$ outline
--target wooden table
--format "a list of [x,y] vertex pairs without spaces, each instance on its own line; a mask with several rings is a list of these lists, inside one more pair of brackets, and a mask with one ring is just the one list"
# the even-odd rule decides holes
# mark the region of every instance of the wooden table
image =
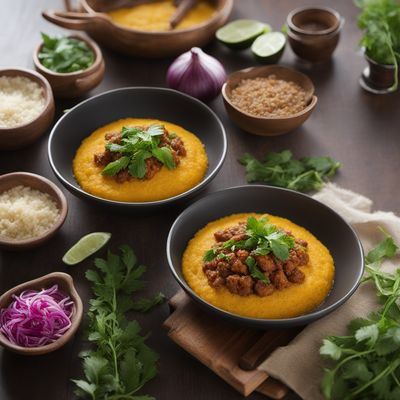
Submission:
[[[372,198],[377,208],[400,212],[399,193],[400,146],[399,129],[400,124],[399,95],[376,96],[366,93],[359,87],[358,80],[365,63],[357,45],[360,35],[356,25],[357,10],[350,0],[324,1],[319,0],[312,3],[334,6],[346,19],[342,39],[332,61],[325,65],[310,66],[296,59],[288,46],[281,63],[296,68],[308,74],[314,82],[319,100],[316,111],[303,127],[285,136],[270,139],[255,137],[241,131],[233,125],[226,114],[220,97],[210,104],[220,117],[228,132],[229,150],[225,164],[216,178],[202,195],[223,188],[245,183],[243,169],[237,162],[237,158],[246,151],[260,156],[271,150],[291,149],[297,155],[330,155],[343,162],[343,168],[334,182]],[[133,246],[141,262],[148,266],[148,293],[162,292],[171,297],[179,288],[169,272],[165,252],[165,242],[170,225],[181,210],[171,209],[149,216],[128,216],[83,202],[65,191],[69,204],[69,214],[61,232],[48,244],[38,249],[22,253],[0,253],[0,293],[21,282],[55,271],[66,271],[73,275],[79,291],[86,301],[90,296],[89,287],[83,275],[92,262],[88,261],[78,266],[68,268],[60,261],[64,252],[84,234],[94,231],[110,231],[113,235],[111,246],[127,243]],[[145,391],[158,399],[229,400],[242,399],[239,394],[169,340],[160,326],[169,312],[166,304],[140,317],[144,332],[152,331],[149,343],[161,354],[160,374],[146,386]],[[25,358],[0,350],[0,400],[70,400],[74,398],[73,387],[68,381],[82,373],[77,355],[81,348],[81,342],[77,340],[58,352],[43,357]],[[62,8],[61,0],[2,0],[0,16],[0,66],[19,66],[32,67],[32,52],[40,39],[39,32],[55,33],[63,31],[41,19],[40,10]],[[91,95],[115,88],[135,85],[164,86],[166,70],[172,59],[156,60],[133,59],[104,50],[106,65],[106,76],[102,83]],[[47,160],[47,135],[26,150],[0,153],[0,174],[15,171],[28,171],[44,175],[57,183]],[[232,18],[245,17],[265,20],[279,30],[289,11],[308,2],[304,0],[237,0]],[[247,53],[234,53],[213,42],[205,50],[221,59],[229,72],[256,64]],[[67,109],[83,99],[57,102],[57,118]],[[255,394],[249,397],[254,400],[263,398]]]

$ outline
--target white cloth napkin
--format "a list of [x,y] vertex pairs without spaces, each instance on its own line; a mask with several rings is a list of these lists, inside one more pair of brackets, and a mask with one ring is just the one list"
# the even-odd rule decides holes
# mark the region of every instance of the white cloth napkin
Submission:
[[[377,307],[376,294],[373,284],[368,283],[361,285],[351,299],[341,307],[329,315],[309,325],[291,342],[286,346],[276,349],[259,368],[265,371],[270,375],[278,379],[294,390],[298,395],[307,400],[323,400],[320,390],[320,384],[322,380],[325,361],[320,358],[319,351],[323,338],[329,335],[341,335],[346,334],[346,327],[351,319],[364,316]],[[400,243],[400,218],[390,212],[372,211],[373,202],[363,196],[329,183],[320,192],[312,197],[329,206],[341,215],[347,222],[351,224],[358,234],[366,253],[380,241],[384,238],[377,227],[382,228],[394,238],[396,243]],[[400,266],[400,259],[384,262],[383,270],[392,271]]]

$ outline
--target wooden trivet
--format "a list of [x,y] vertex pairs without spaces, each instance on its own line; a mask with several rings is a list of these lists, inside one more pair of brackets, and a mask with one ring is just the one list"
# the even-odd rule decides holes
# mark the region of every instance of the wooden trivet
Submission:
[[181,290],[170,300],[171,314],[165,321],[163,325],[168,331],[168,335],[171,339],[213,371],[243,395],[247,396],[254,391],[261,393],[273,399],[283,399],[289,390],[284,384],[268,376],[266,372],[256,369],[277,346],[285,345],[297,335],[300,329],[262,331],[244,328],[224,320],[202,310]]

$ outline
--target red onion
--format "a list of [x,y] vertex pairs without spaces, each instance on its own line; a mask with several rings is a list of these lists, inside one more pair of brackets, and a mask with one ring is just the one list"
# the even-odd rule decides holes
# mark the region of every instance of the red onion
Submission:
[[195,47],[179,56],[170,66],[167,73],[167,82],[168,86],[202,100],[210,100],[216,97],[219,93],[226,79],[226,73],[222,64],[215,58],[203,52],[200,48]]
[[37,347],[46,345],[55,341],[63,335],[71,326],[71,318],[73,314],[73,302],[70,297],[59,291],[58,286],[54,285],[53,287],[39,291],[29,290],[22,292],[19,296],[13,295],[13,302],[5,309],[0,310],[0,332],[5,335],[11,343],[24,347]]

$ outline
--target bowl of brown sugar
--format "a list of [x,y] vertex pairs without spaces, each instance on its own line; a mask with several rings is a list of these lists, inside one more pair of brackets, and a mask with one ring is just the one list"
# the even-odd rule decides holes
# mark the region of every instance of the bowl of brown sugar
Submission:
[[305,75],[295,70],[277,65],[270,65],[261,67],[249,68],[232,73],[228,78],[222,89],[222,93],[226,110],[230,118],[241,128],[250,133],[263,136],[272,136],[284,134],[297,128],[305,122],[311,114],[317,103],[317,98],[314,94],[314,86],[311,80]]

